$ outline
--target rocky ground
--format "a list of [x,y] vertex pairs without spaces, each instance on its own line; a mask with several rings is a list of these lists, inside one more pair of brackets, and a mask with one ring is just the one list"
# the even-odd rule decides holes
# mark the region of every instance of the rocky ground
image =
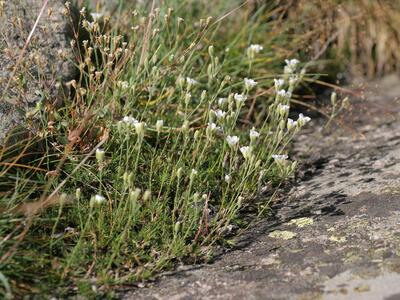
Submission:
[[394,75],[365,86],[356,85],[355,91],[364,93],[363,99],[353,101],[351,112],[339,122],[339,126],[329,132],[323,131],[315,122],[296,142],[295,153],[303,162],[298,181],[280,202],[274,204],[274,216],[263,221],[240,237],[234,250],[220,256],[211,264],[181,267],[175,272],[162,275],[157,281],[124,293],[122,298],[127,299],[382,299],[390,300],[400,299],[400,108],[398,98],[400,94],[400,78]]
[[[49,98],[52,103],[57,103],[63,100],[65,83],[75,77],[76,71],[72,63],[73,55],[70,45],[72,37],[72,26],[77,26],[71,20],[77,17],[77,8],[70,6],[70,12],[71,19],[66,18],[63,14],[65,1],[61,0],[49,1],[47,6],[43,7],[44,1],[40,0],[15,0],[11,1],[0,1],[0,129],[0,145],[7,134],[14,126],[22,124],[26,127],[25,112],[32,110],[38,101]],[[40,15],[39,22],[35,23]],[[33,29],[34,35],[30,35]]]

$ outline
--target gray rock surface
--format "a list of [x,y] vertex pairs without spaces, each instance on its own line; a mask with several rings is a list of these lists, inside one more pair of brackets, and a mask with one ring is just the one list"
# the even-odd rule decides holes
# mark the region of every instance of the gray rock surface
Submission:
[[[333,128],[330,133],[320,131],[315,123],[296,141],[295,152],[303,161],[298,181],[274,206],[274,216],[262,221],[238,238],[236,248],[220,256],[211,264],[179,267],[177,271],[164,274],[156,281],[120,294],[122,299],[340,299],[400,299],[400,108],[398,98],[400,94],[400,78],[392,76],[381,81],[368,84],[364,91],[365,100],[354,101],[351,113],[339,122],[340,126]],[[355,92],[361,91],[357,85]]]
[[[49,1],[37,27],[27,50],[23,57],[22,61],[18,64],[19,57],[43,5],[44,1],[40,0],[9,0],[0,2],[2,3],[0,15],[0,124],[0,142],[10,128],[22,122],[25,111],[31,109],[40,100],[58,101],[63,95],[63,84],[74,77],[74,69],[72,61],[73,55],[70,45],[71,35],[71,22],[63,14],[65,0],[53,0]],[[16,64],[18,68],[14,71]]]

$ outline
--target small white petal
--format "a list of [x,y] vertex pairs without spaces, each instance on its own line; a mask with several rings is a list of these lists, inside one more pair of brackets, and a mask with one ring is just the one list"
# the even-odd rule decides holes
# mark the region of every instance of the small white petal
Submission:
[[252,79],[245,78],[244,81],[246,89],[249,90],[256,86],[257,84],[257,82]]
[[186,78],[187,84],[192,85],[194,85],[199,84],[197,83],[199,82],[194,79],[188,77]]
[[262,46],[258,44],[253,44],[249,46],[249,50],[255,53],[258,53],[263,50],[263,46]]
[[282,162],[287,160],[288,158],[288,156],[286,155],[280,155],[274,154],[276,155],[272,155],[272,158],[277,162]]
[[234,98],[237,102],[241,103],[245,101],[247,99],[246,96],[245,96],[242,94],[235,93],[234,96]]
[[250,139],[254,140],[258,138],[259,138],[260,135],[259,132],[256,131],[254,127],[250,130]]
[[274,79],[274,82],[275,88],[278,92],[279,91],[285,83],[284,79]]
[[97,21],[103,17],[103,14],[101,13],[91,13],[91,15],[94,21]]
[[216,112],[215,110],[215,114],[218,119],[223,119],[225,116],[226,114],[227,113],[221,110],[219,108]]
[[251,156],[251,147],[247,146],[243,146],[245,147],[241,147],[240,150],[242,154],[245,159],[249,159]]
[[227,136],[226,139],[227,143],[228,141],[229,146],[234,146],[238,144],[239,142],[239,137],[235,136]]
[[218,104],[220,107],[224,106],[227,101],[227,98],[219,98],[218,100]]

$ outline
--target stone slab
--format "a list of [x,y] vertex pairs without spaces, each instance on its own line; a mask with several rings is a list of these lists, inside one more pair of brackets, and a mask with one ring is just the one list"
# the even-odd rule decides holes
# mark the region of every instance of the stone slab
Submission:
[[65,8],[63,0],[51,0],[45,9],[22,60],[18,63],[21,52],[36,21],[43,6],[44,0],[10,0],[1,2],[0,28],[0,143],[10,128],[23,122],[24,112],[34,107],[37,102],[45,99],[49,101],[58,101],[63,95],[63,84],[75,76],[75,69],[72,62],[73,54],[70,46],[72,22],[62,14]]

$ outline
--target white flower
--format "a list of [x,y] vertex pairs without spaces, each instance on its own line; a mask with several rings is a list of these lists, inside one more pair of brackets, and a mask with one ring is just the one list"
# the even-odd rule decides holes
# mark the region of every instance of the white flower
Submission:
[[134,124],[139,123],[137,122],[139,121],[134,118],[130,116],[124,116],[126,117],[122,117],[124,118],[121,120],[129,125],[136,125]]
[[285,61],[286,65],[284,69],[284,73],[287,74],[291,74],[295,72],[298,64],[299,62],[299,60],[295,59],[286,59]]
[[294,119],[288,118],[287,123],[287,129],[290,130],[294,127],[298,126],[297,125],[297,121],[292,120]]
[[218,104],[220,107],[224,106],[227,101],[227,98],[219,98],[218,100]]
[[95,155],[98,162],[99,163],[103,162],[105,153],[104,150],[103,150],[99,148],[97,148],[96,151],[96,155]]
[[243,146],[245,147],[241,147],[240,150],[244,158],[247,159],[251,158],[252,154],[251,151],[252,151],[251,147],[247,146]]
[[252,79],[246,78],[244,79],[245,87],[248,90],[250,90],[257,85],[257,82]]
[[218,119],[223,119],[225,116],[226,114],[227,113],[221,110],[219,108],[216,112],[215,110],[215,114]]
[[287,160],[288,158],[288,156],[286,155],[280,155],[274,154],[276,155],[272,155],[272,157],[275,161],[279,163],[279,162],[283,162]]
[[300,61],[296,59],[289,59],[291,60],[286,59],[285,62],[288,65],[286,66],[293,67],[295,68],[298,64]]
[[90,201],[90,205],[91,207],[98,206],[99,206],[105,202],[106,200],[102,195],[96,194],[96,195],[91,197]]
[[247,99],[245,95],[236,93],[234,94],[234,98],[238,104],[242,103]]
[[274,79],[274,82],[275,88],[278,92],[279,91],[285,83],[284,79]]
[[199,84],[197,83],[199,82],[194,79],[187,77],[186,76],[186,81],[188,85],[194,85]]
[[289,110],[290,109],[289,105],[284,105],[280,103],[277,106],[277,110],[281,115],[285,115]]
[[105,201],[105,198],[103,196],[96,194],[94,198],[96,202],[100,203]]
[[305,116],[301,113],[300,112],[297,122],[300,125],[298,126],[302,126],[304,125],[310,121],[311,121],[311,118],[307,116]]
[[226,183],[230,183],[231,181],[231,176],[230,175],[226,175],[225,174],[224,179]]
[[249,59],[252,60],[254,59],[255,54],[259,53],[264,48],[260,45],[256,44],[253,44],[249,46],[247,50],[247,54]]
[[250,130],[250,139],[253,141],[257,139],[257,137],[258,139],[260,135],[259,132],[256,131],[254,127]]
[[206,134],[209,139],[211,139],[211,138],[216,131],[222,129],[214,123],[208,123],[206,130]]
[[258,53],[263,50],[263,46],[262,46],[258,44],[254,44],[250,45],[248,49],[252,52],[254,53]]
[[214,131],[218,129],[219,127],[214,123],[208,123],[208,125],[207,129],[212,130],[210,131]]
[[164,125],[164,121],[162,120],[157,120],[155,127],[156,127],[156,131],[159,133],[161,132],[162,128]]
[[292,94],[290,93],[292,92],[286,91],[283,89],[279,90],[277,93],[278,97],[284,98],[286,99],[290,99]]
[[129,87],[129,83],[126,81],[118,81],[117,84],[117,86],[124,90],[127,90]]
[[228,136],[227,135],[226,140],[229,145],[230,146],[232,147],[238,144],[239,140],[239,137],[235,136]]
[[94,21],[97,21],[103,17],[103,14],[101,13],[91,13],[91,15]]

